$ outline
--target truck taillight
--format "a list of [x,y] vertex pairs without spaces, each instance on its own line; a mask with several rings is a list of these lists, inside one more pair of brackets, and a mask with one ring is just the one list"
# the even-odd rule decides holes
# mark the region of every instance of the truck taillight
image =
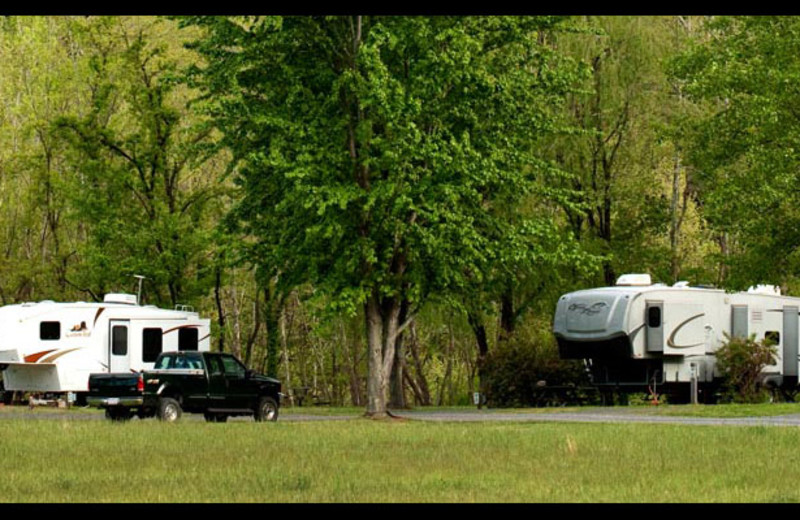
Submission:
[[137,382],[137,391],[142,392],[144,391],[144,384],[143,377],[140,375]]

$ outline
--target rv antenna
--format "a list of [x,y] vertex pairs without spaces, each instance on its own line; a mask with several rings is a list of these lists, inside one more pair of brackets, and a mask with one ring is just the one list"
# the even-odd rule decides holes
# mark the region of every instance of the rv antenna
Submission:
[[141,275],[133,275],[134,277],[138,279],[138,286],[137,301],[137,305],[141,305],[142,280],[147,278]]

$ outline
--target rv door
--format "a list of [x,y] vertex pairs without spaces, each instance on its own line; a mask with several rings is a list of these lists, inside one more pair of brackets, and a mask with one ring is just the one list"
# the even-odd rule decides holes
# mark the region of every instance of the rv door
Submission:
[[129,326],[129,320],[109,320],[109,361],[110,372],[130,372]]
[[646,334],[646,348],[648,352],[664,352],[663,322],[663,314],[664,306],[662,301],[647,301],[645,314]]

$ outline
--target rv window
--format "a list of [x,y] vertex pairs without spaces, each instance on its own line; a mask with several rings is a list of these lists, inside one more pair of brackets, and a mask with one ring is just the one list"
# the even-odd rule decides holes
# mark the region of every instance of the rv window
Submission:
[[112,355],[125,356],[128,352],[128,335],[126,326],[114,326],[112,329]]
[[179,351],[198,351],[198,329],[194,327],[190,328],[185,328],[179,329],[178,346]]
[[779,345],[780,343],[780,333],[776,331],[768,331],[766,332],[765,333],[765,339],[770,341],[773,345]]
[[60,322],[40,322],[40,340],[60,340]]
[[162,352],[163,346],[163,333],[161,328],[143,328],[142,345],[142,358],[143,362],[154,362],[158,356]]
[[661,308],[653,306],[648,308],[648,315],[647,317],[648,327],[653,328],[657,328],[661,326]]

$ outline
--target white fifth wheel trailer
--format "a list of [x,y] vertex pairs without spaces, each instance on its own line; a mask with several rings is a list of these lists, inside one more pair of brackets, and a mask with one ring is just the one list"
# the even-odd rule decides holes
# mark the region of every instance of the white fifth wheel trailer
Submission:
[[558,301],[554,321],[554,334],[557,340],[561,359],[585,359],[593,384],[602,387],[643,389],[656,385],[665,385],[687,396],[689,384],[694,377],[701,389],[713,390],[721,378],[716,366],[715,352],[726,341],[725,334],[734,337],[748,337],[755,334],[756,341],[770,337],[777,345],[777,363],[763,369],[764,382],[771,386],[792,391],[798,387],[798,322],[800,315],[800,298],[784,296],[774,286],[759,286],[744,292],[731,293],[718,289],[690,286],[684,281],[671,286],[651,283],[650,275],[622,275],[615,286],[577,291],[563,295]]
[[47,301],[0,306],[0,368],[5,390],[42,393],[87,392],[89,373],[141,371],[153,368],[153,362],[162,351],[192,350],[209,351],[210,322],[184,306],[174,310],[161,309],[151,305],[139,306],[135,295],[123,294],[107,294],[102,303],[59,303]]

